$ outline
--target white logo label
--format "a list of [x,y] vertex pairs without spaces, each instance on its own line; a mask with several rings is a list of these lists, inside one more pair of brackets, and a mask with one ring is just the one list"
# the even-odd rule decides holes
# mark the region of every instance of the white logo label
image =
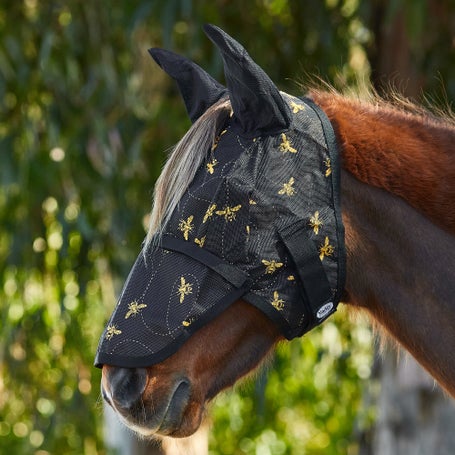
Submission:
[[321,319],[328,315],[328,314],[333,308],[333,302],[329,302],[320,307],[321,308],[317,311],[316,315],[318,319]]

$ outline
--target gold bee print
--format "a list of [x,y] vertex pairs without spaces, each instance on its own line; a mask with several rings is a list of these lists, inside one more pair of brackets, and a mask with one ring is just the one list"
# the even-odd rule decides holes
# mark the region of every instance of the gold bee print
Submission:
[[278,192],[279,195],[283,195],[292,196],[294,195],[296,191],[293,185],[294,185],[295,181],[293,177],[291,177],[288,182],[283,184],[283,186]]
[[209,162],[206,164],[207,172],[211,174],[213,174],[215,170],[215,166],[219,163],[218,162],[214,157],[211,162]]
[[257,205],[256,201],[252,199],[249,199],[249,204],[252,205]]
[[236,213],[240,210],[242,206],[240,205],[236,205],[238,206],[231,207],[227,206],[222,210],[216,211],[215,213],[219,216],[224,216],[226,222],[231,222],[235,220],[236,218]]
[[262,260],[262,263],[266,268],[265,274],[271,274],[275,272],[275,271],[283,266],[283,263],[275,261],[276,260],[267,261],[269,260]]
[[204,246],[206,238],[206,236],[202,236],[204,237],[199,238],[201,239],[195,238],[194,242],[200,247],[202,248]]
[[128,310],[126,314],[125,315],[125,319],[127,319],[132,316],[135,316],[140,313],[142,309],[147,307],[147,305],[145,304],[140,304],[136,301],[134,301],[128,304]]
[[324,163],[326,167],[325,173],[325,177],[329,177],[330,176],[332,171],[331,166],[331,162],[330,158],[326,158],[328,159],[324,160]]
[[281,311],[284,307],[284,300],[279,298],[279,293],[276,291],[274,291],[273,295],[273,299],[271,302],[272,306],[274,306],[277,310]]
[[106,333],[105,337],[107,340],[111,340],[115,335],[119,335],[123,332],[121,330],[117,329],[118,328],[114,325],[108,325],[107,330],[106,328]]
[[194,322],[195,318],[193,317],[191,317],[187,319],[183,321],[182,320],[182,324],[184,327],[188,327]]
[[180,285],[177,292],[180,296],[179,301],[180,299],[180,303],[183,303],[186,296],[192,294],[192,285],[191,283],[187,283],[183,275],[180,279]]
[[180,220],[178,228],[183,234],[185,240],[188,240],[189,233],[193,231],[194,226],[192,222],[195,216],[191,215],[186,219],[188,220]]
[[205,223],[212,217],[217,206],[216,204],[211,204],[208,208],[203,218],[203,223]]
[[293,101],[291,101],[290,105],[294,114],[298,113],[300,111],[304,110],[304,106],[302,104],[298,104]]
[[312,215],[310,219],[309,224],[312,228],[315,234],[317,235],[319,234],[319,230],[323,224],[322,220],[319,217],[319,211],[314,211],[316,212]]
[[288,152],[293,153],[297,153],[297,150],[293,147],[292,147],[290,142],[286,135],[283,133],[282,132],[281,137],[282,141],[279,147],[279,150],[284,154]]
[[324,244],[321,245],[319,251],[320,254],[319,257],[321,261],[325,258],[323,257],[328,257],[332,255],[334,251],[334,248],[330,243],[329,239],[326,235],[325,239]]
[[295,279],[294,275],[289,275],[287,279],[289,281],[295,281]]

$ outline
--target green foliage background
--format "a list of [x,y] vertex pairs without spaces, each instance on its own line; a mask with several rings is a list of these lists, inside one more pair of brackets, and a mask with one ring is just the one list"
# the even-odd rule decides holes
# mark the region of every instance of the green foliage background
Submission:
[[[99,398],[100,372],[91,366],[99,335],[115,303],[115,298],[144,237],[153,186],[168,149],[190,126],[183,106],[171,81],[152,63],[145,50],[158,45],[187,55],[222,81],[221,62],[216,51],[200,30],[204,22],[216,23],[238,39],[281,88],[297,95],[305,73],[318,75],[336,85],[356,85],[358,77],[368,78],[377,54],[374,19],[378,6],[386,10],[385,25],[404,7],[412,55],[426,77],[424,86],[434,99],[455,98],[454,45],[444,28],[430,27],[427,2],[342,0],[256,0],[251,2],[186,0],[109,2],[72,0],[67,1],[4,0],[0,5],[0,452],[26,454],[103,454],[102,410]],[[370,378],[372,334],[364,323],[351,325],[342,314],[305,338],[280,348],[267,374],[261,372],[250,384],[218,397],[212,409],[211,454],[354,454],[375,412],[361,397],[362,382]],[[455,6],[447,1],[441,17],[455,12]],[[439,80],[446,81],[445,93]]]

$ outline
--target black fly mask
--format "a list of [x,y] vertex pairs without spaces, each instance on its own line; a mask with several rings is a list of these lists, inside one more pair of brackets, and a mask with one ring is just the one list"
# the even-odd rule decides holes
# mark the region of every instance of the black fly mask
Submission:
[[232,109],[212,146],[199,152],[206,157],[171,216],[154,238],[145,244],[131,271],[114,312],[101,338],[95,362],[98,367],[106,364],[127,367],[145,367],[161,361],[173,354],[196,330],[214,318],[235,301],[241,298],[258,308],[277,324],[284,336],[289,339],[300,336],[319,324],[335,311],[344,287],[344,235],[339,202],[339,158],[331,125],[323,112],[309,100],[296,98],[279,91],[267,75],[251,58],[242,46],[216,26],[205,26],[205,32],[219,49],[224,61],[227,89],[192,62],[166,50],[151,49],[150,53],[160,66],[177,81],[191,119],[194,123],[208,108],[222,99],[229,98]]

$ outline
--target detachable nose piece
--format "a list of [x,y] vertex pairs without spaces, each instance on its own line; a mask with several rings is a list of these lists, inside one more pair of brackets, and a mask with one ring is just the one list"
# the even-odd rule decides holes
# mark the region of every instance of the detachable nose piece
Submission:
[[109,385],[110,394],[116,407],[123,409],[128,409],[134,406],[141,398],[147,383],[147,373],[145,368],[128,368],[110,367],[107,372],[107,381]]

